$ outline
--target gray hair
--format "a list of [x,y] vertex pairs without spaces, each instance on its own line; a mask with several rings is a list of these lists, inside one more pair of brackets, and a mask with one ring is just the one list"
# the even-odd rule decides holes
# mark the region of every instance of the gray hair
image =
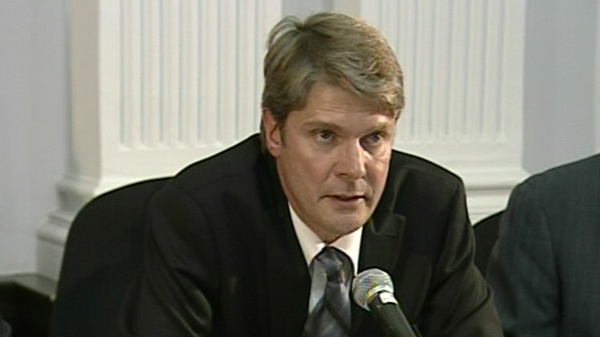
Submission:
[[[272,30],[268,39],[267,52],[264,62],[264,74],[265,84],[262,97],[262,108],[270,110],[278,124],[283,127],[289,113],[304,107],[308,93],[315,83],[322,82],[339,87],[363,99],[373,102],[397,120],[404,106],[403,74],[393,51],[381,33],[365,22],[340,13],[318,13],[308,17],[304,22],[295,17],[289,16],[281,20]],[[264,141],[264,131],[261,124],[261,131]]]

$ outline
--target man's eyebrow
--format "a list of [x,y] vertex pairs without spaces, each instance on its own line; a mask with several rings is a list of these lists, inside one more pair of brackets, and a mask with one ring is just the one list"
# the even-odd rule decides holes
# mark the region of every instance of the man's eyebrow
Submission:
[[316,121],[308,121],[303,125],[307,128],[324,129],[337,130],[342,128],[337,124],[325,121],[320,121],[314,120]]
[[369,130],[366,134],[370,134],[382,132],[389,133],[389,129],[390,130],[394,128],[394,125],[386,122],[380,122],[380,123]]
[[394,124],[393,123],[385,122],[380,122],[377,126],[372,129],[372,131],[384,131],[388,129],[389,128],[393,128],[394,126]]
[[[343,129],[344,128],[332,122],[317,120],[313,121],[308,121],[302,126],[307,129],[325,129],[335,131]],[[392,123],[382,121],[372,128],[367,131],[366,134],[370,134],[376,132],[385,132],[394,127]]]

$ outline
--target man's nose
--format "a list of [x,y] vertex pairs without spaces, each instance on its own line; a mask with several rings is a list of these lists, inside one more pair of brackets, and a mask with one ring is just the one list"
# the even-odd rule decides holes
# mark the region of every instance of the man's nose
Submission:
[[359,141],[354,142],[349,142],[348,144],[344,144],[338,155],[339,156],[336,167],[336,174],[345,178],[354,180],[362,178],[366,175],[366,156],[365,151]]

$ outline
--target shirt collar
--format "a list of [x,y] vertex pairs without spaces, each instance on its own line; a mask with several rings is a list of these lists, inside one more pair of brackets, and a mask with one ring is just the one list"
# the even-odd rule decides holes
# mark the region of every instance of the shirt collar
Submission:
[[[298,216],[289,203],[288,204],[294,229],[302,249],[307,265],[309,265],[313,259],[326,245]],[[360,244],[362,236],[363,229],[361,226],[359,229],[351,233],[341,237],[329,245],[344,252],[352,261],[355,275],[357,274],[360,248]]]

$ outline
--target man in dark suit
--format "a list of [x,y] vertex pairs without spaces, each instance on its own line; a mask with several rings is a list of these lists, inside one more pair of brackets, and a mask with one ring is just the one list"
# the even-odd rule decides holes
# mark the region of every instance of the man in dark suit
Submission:
[[[180,173],[154,197],[148,217],[144,270],[122,309],[125,336],[316,336],[320,331],[312,328],[312,317],[323,302],[316,294],[328,294],[329,285],[319,284],[316,262],[322,251],[334,251],[353,274],[374,266],[389,273],[395,286],[394,292],[410,323],[425,336],[502,336],[500,326],[487,285],[473,263],[474,244],[461,179],[440,167],[420,158],[392,150],[396,121],[404,104],[402,72],[389,45],[375,29],[361,21],[341,14],[319,13],[302,22],[294,18],[283,19],[271,32],[265,63],[265,87],[263,92],[261,133],[213,157],[194,164]],[[349,326],[336,322],[336,336],[382,336],[384,331],[371,314],[352,303]],[[326,307],[333,317],[336,308]],[[346,287],[342,298],[351,296]]]
[[556,336],[585,337],[600,336],[600,244],[600,154],[554,168],[529,178],[513,190],[506,211],[501,219],[499,237],[491,255],[487,275],[489,282],[495,293],[495,300],[507,336],[549,337]]

